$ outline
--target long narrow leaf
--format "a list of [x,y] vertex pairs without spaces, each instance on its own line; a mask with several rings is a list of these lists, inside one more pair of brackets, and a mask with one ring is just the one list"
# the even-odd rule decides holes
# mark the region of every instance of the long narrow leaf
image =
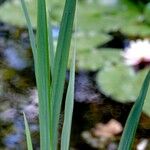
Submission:
[[27,146],[28,150],[33,150],[31,137],[28,123],[24,112],[23,113],[25,126],[25,130],[26,136]]
[[136,131],[139,121],[142,110],[143,104],[144,104],[144,100],[145,100],[149,85],[150,79],[150,71],[149,71],[145,79],[143,84],[139,95],[135,103],[132,108],[127,120],[124,130],[119,146],[118,150],[131,150],[132,145],[136,132]]
[[64,11],[61,23],[59,36],[58,38],[58,42],[55,56],[54,65],[55,66],[53,75],[52,86],[52,93],[53,111],[53,132],[55,133],[53,139],[53,145],[55,146],[54,150],[56,150],[57,145],[58,131],[59,116],[61,107],[62,98],[63,94],[65,77],[66,73],[66,69],[68,61],[69,50],[70,46],[72,32],[74,17],[76,4],[76,0],[66,0]]
[[72,117],[73,112],[74,98],[74,89],[75,73],[75,51],[74,49],[72,64],[71,63],[70,76],[69,83],[66,97],[65,108],[65,112],[64,121],[62,133],[61,140],[61,150],[69,150],[70,135],[71,131]]
[[32,26],[28,12],[26,5],[25,0],[21,0],[22,7],[23,9],[24,15],[26,19],[27,25],[28,28],[30,41],[33,53],[34,59],[35,61],[37,49],[36,46],[35,39],[33,31]]
[[51,108],[52,110],[51,101],[50,91],[51,87],[51,76],[50,69],[49,50],[48,39],[47,20],[46,7],[45,0],[38,0],[37,3],[37,12],[38,10],[37,19],[37,60],[35,65],[36,73],[36,78],[38,91],[39,101],[39,111],[40,131],[40,144],[41,150],[53,150],[52,146],[52,113]]

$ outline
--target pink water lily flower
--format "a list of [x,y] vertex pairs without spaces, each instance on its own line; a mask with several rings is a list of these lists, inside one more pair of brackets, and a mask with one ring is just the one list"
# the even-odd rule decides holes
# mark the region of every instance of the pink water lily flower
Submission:
[[123,53],[124,54],[122,54],[125,59],[125,63],[128,65],[133,66],[139,65],[144,63],[145,64],[150,64],[150,41],[146,39],[147,40],[143,40],[131,41],[128,47],[126,47]]

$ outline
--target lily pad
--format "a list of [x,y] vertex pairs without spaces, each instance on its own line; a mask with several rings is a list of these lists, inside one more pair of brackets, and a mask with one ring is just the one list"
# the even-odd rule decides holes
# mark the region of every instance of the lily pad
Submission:
[[[21,1],[19,0],[14,0],[12,1],[7,1],[2,5],[0,7],[0,20],[6,23],[9,23],[13,25],[22,26],[26,26],[26,22],[23,12],[21,4]],[[26,0],[26,2],[29,12],[32,22],[32,24],[35,28],[36,22],[36,6],[35,1],[37,0],[28,1]]]
[[[96,1],[94,2],[89,4],[85,3],[80,3],[79,6],[77,14],[78,14],[78,25],[80,29],[85,30],[94,29],[98,31],[106,31],[104,32],[116,31],[120,29],[123,25],[127,25],[129,21],[130,23],[131,21],[132,20],[136,20],[137,16],[141,15],[137,7],[136,6],[131,4],[132,3],[127,3],[122,1],[115,5],[109,6],[107,6],[101,5],[101,0],[99,3]],[[88,10],[88,12],[86,11],[84,10]],[[127,27],[129,26],[125,26]]]
[[72,42],[72,46],[73,48],[76,40],[77,45],[76,43],[76,47],[78,51],[78,52],[87,50],[95,48],[100,45],[102,45],[110,41],[113,38],[110,35],[106,34],[96,33],[94,30],[89,32],[88,33],[84,32],[81,31],[74,34]]
[[131,26],[130,23],[127,29],[125,26],[121,29],[121,31],[122,33],[130,37],[137,37],[146,38],[150,38],[150,26],[147,24],[135,23],[137,24],[132,24]]
[[[143,21],[143,16],[145,15],[145,18],[148,18],[147,11],[145,9],[145,13],[144,15],[138,7],[138,6],[128,0],[122,0],[118,1],[115,5],[102,5],[101,0],[96,0],[91,2],[89,1],[78,1],[77,6],[76,17],[77,15],[77,25],[76,29],[77,31],[90,32],[92,31],[104,34],[108,34],[110,32],[115,32],[119,30],[129,37],[132,36],[140,36],[145,37],[150,36],[150,32],[148,29],[148,25],[144,22]],[[2,5],[0,7],[0,20],[14,25],[21,26],[26,26],[26,22],[23,13],[20,2],[20,0],[10,0],[12,1],[7,1]],[[62,11],[64,4],[65,0],[58,1],[60,0],[51,1],[47,0],[47,6],[50,11],[50,13],[52,24],[57,26],[60,21],[62,15]],[[36,0],[26,0],[28,10],[32,21],[33,27],[36,27]]]
[[[22,26],[26,26],[26,21],[23,12],[20,0],[10,0],[12,1],[7,1],[2,5],[0,7],[0,20],[4,22],[8,23],[12,25]],[[59,0],[55,0],[55,2],[51,2],[47,0],[47,6],[50,11],[53,11],[52,21],[58,23],[58,20],[60,20],[61,16],[64,3],[64,0],[58,1]],[[29,13],[33,27],[36,27],[36,17],[37,11],[36,7],[37,5],[36,0],[25,0]]]
[[[138,95],[142,84],[147,73],[149,68],[144,69],[141,71],[140,71],[137,73],[131,68],[123,64],[118,64],[116,65],[108,65],[103,68],[97,75],[97,77],[96,79],[100,89],[104,94],[108,96],[113,98],[115,100],[123,103],[128,102],[134,102],[136,99]],[[147,95],[144,105],[143,110],[146,114],[150,116],[150,90],[149,88]]]
[[144,15],[146,22],[150,24],[150,17],[149,19],[150,13],[150,1],[146,6],[144,10]]
[[77,53],[77,67],[81,70],[91,71],[95,71],[107,64],[114,64],[119,63],[122,59],[120,55],[120,49],[106,48],[102,48],[104,49],[98,49],[86,50],[82,52]]

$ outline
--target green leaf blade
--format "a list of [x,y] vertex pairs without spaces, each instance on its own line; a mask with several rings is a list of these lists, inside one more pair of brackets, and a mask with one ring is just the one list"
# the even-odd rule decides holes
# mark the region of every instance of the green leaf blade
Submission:
[[56,150],[57,145],[58,131],[59,117],[61,106],[62,98],[63,94],[64,86],[66,71],[68,60],[69,51],[71,39],[73,24],[75,12],[76,2],[76,0],[66,0],[63,16],[60,28],[60,32],[59,34],[57,47],[55,56],[54,65],[55,66],[53,75],[52,86],[52,93],[53,111],[53,132],[55,133],[53,139],[53,144],[55,147],[54,149]]
[[35,60],[37,53],[36,55],[37,51],[35,39],[34,33],[32,27],[32,26],[29,15],[25,1],[26,0],[21,0],[21,3],[23,11],[27,24],[29,35],[31,45],[33,53],[34,59],[35,61],[36,59]]
[[25,125],[25,130],[26,136],[27,146],[28,150],[33,150],[32,141],[30,132],[28,123],[26,117],[25,113],[23,112],[24,121]]
[[45,150],[52,149],[52,116],[50,96],[51,79],[50,68],[48,39],[47,22],[46,7],[45,0],[38,0],[37,3],[37,13],[38,11],[37,18],[37,45],[35,42],[34,34],[33,32],[31,23],[26,5],[24,0],[21,0],[22,6],[27,23],[28,27],[31,45],[33,51],[35,68],[36,79],[38,91],[39,101],[39,110],[40,130],[40,145],[42,150]]
[[52,150],[52,125],[52,111],[50,91],[51,87],[51,77],[50,68],[49,51],[48,38],[47,21],[46,4],[45,0],[38,0],[37,3],[37,12],[38,10],[37,19],[37,56],[35,64],[36,76],[37,86],[38,90],[39,102],[39,111],[40,131],[40,144],[41,150]]
[[67,92],[65,106],[65,112],[64,121],[62,133],[61,140],[61,150],[69,150],[69,146],[70,138],[71,130],[72,116],[73,112],[74,100],[74,90],[75,74],[75,49],[74,51],[73,58],[70,71],[70,78],[68,87]]
[[139,122],[140,116],[142,112],[142,108],[144,103],[144,99],[145,100],[149,85],[150,79],[150,71],[149,71],[144,81],[139,95],[136,101],[131,110],[127,120],[126,123],[123,134],[122,135],[121,141],[120,141],[119,145],[118,150],[130,150],[132,146],[133,141],[135,136],[137,127]]

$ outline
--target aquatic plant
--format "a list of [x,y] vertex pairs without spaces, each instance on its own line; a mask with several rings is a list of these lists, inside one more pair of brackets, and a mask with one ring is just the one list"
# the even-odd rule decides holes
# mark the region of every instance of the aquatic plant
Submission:
[[[52,32],[48,32],[51,31],[51,24],[50,19],[47,14],[46,1],[44,0],[37,0],[37,25],[36,42],[35,40],[30,19],[26,5],[24,0],[21,0],[24,13],[27,22],[34,59],[35,73],[38,92],[39,102],[39,112],[40,134],[40,146],[41,150],[56,150],[58,145],[58,130],[59,118],[61,107],[62,100],[64,89],[64,85],[69,53],[73,24],[75,12],[76,4],[76,0],[66,0],[64,11],[61,22],[59,36],[58,38],[56,52],[53,48],[53,43]],[[73,107],[74,92],[74,88],[75,56],[75,51],[73,54],[72,64],[71,67],[69,84],[66,97],[64,124],[62,131],[61,150],[67,150],[69,147],[69,141],[71,126],[71,122]],[[28,149],[32,149],[31,144],[31,140],[28,125],[24,114],[25,123],[26,127],[26,132],[28,145]]]

